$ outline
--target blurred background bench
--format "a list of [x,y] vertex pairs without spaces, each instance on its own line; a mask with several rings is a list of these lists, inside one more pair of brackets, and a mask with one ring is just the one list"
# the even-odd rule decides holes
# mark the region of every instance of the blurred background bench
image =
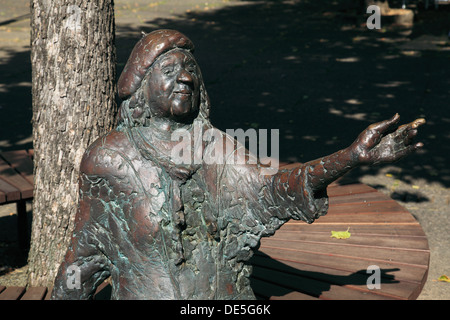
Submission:
[[0,155],[0,205],[11,203],[16,203],[18,217],[18,221],[17,225],[18,229],[18,235],[19,245],[21,249],[27,249],[29,242],[28,221],[27,217],[26,202],[33,199],[33,188],[34,184],[33,173],[33,149],[27,150],[20,150],[1,152]]

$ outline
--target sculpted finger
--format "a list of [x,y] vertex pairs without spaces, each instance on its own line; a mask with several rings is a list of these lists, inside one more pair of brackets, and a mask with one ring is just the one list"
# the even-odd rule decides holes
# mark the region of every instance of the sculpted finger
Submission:
[[410,144],[414,138],[417,134],[417,130],[415,129],[410,129],[412,128],[408,125],[404,125],[399,127],[393,135],[393,138],[395,142],[399,144],[406,145]]
[[414,129],[407,131],[407,133],[404,142],[405,140],[405,144],[409,145],[414,139],[417,134],[418,131],[415,129]]
[[417,129],[418,127],[426,122],[425,119],[421,118],[409,123],[401,126],[397,129],[395,134],[394,135],[394,139],[397,143],[402,141],[406,144],[410,144],[415,136],[416,136],[418,131]]
[[417,119],[411,123],[411,127],[414,129],[415,129],[422,125],[426,123],[426,120],[424,118],[421,118]]
[[421,148],[425,145],[421,142],[418,143],[417,142],[414,146],[416,150]]
[[412,122],[403,125],[398,128],[399,130],[402,129],[410,130],[412,129],[416,129],[420,126],[426,123],[426,120],[422,118],[418,118],[420,119],[417,119]]
[[414,152],[423,147],[423,143],[421,142],[417,143],[412,145],[410,145],[406,148],[408,148],[410,152],[408,153],[410,153]]
[[384,132],[388,131],[394,127],[398,122],[400,118],[400,117],[398,113],[396,113],[391,119],[382,121],[371,125],[371,126],[368,127],[372,130],[375,130],[381,133],[386,133]]
[[414,152],[420,148],[423,147],[423,143],[420,142],[413,145],[409,145],[403,149],[396,152],[395,155],[395,159],[398,160]]

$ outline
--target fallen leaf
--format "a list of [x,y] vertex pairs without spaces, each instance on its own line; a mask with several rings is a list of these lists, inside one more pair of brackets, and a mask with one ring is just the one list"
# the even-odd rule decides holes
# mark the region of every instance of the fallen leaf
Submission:
[[440,276],[438,279],[438,281],[445,282],[450,282],[450,278],[448,276],[444,275]]
[[351,235],[352,234],[348,232],[350,228],[350,227],[346,230],[348,231],[331,231],[331,237],[333,237],[339,239],[348,239]]

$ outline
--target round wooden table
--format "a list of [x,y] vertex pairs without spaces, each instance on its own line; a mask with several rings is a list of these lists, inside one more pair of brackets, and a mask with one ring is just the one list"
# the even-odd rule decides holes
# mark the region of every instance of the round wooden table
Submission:
[[[251,261],[253,265],[252,288],[259,299],[417,299],[426,281],[429,264],[430,252],[427,239],[420,225],[408,211],[391,198],[364,184],[341,185],[334,183],[328,187],[330,205],[328,214],[318,219],[312,224],[292,220],[284,225],[271,237],[262,239],[260,248]],[[331,231],[346,231],[350,231],[350,237],[346,239],[331,238]]]

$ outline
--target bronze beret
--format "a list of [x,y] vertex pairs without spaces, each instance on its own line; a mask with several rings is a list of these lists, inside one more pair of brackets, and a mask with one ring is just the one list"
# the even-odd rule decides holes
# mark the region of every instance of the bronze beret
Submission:
[[138,88],[148,69],[160,55],[172,49],[179,48],[185,49],[192,52],[195,49],[193,43],[183,34],[175,30],[161,29],[152,32],[143,36],[134,47],[118,81],[118,93],[120,98],[124,99],[133,94]]

